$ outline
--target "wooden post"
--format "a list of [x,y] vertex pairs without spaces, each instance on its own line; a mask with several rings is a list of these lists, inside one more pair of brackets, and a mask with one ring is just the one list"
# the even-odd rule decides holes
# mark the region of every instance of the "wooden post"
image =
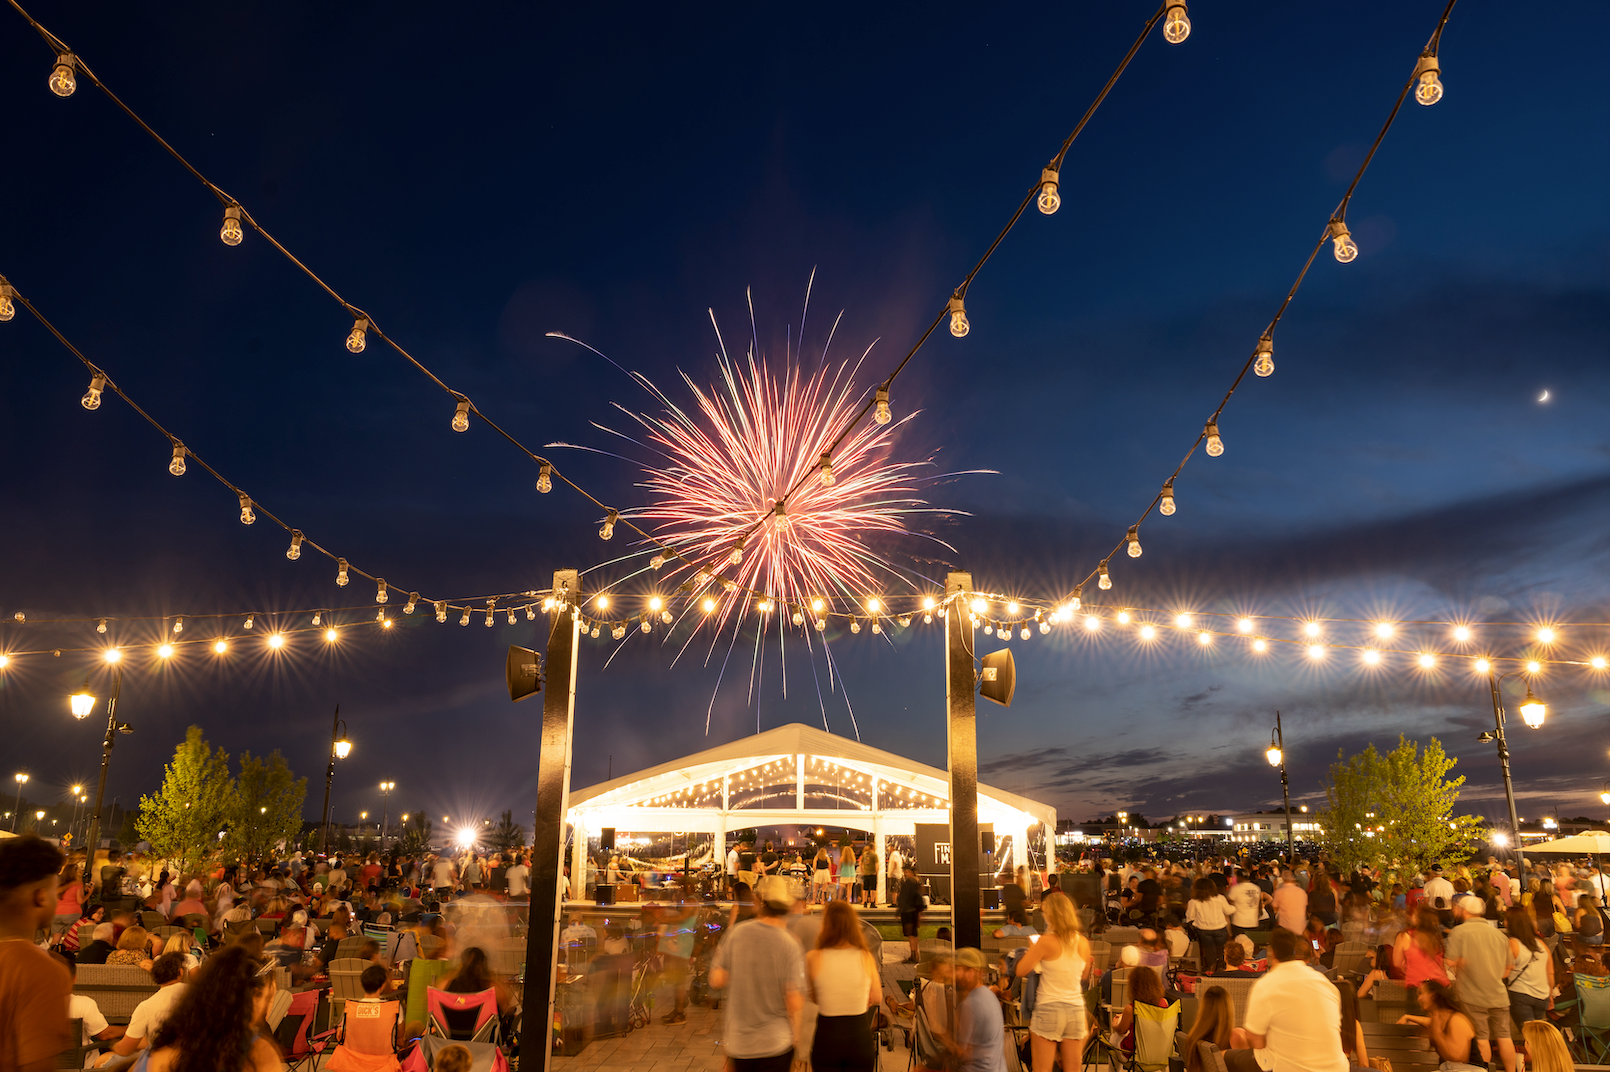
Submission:
[[947,612],[945,621],[949,775],[950,779],[951,893],[954,948],[981,947],[981,903],[979,877],[978,794],[974,653],[975,639],[969,607],[973,584],[970,573],[950,573],[946,582]]
[[570,774],[576,678],[576,646],[580,631],[580,587],[578,570],[555,571],[544,684],[542,729],[538,771],[538,797],[534,823],[529,916],[523,1006],[525,1011],[525,1055],[534,1060],[540,1052],[541,1069],[547,1069],[552,1050],[551,1042],[558,947],[565,891],[562,866]]

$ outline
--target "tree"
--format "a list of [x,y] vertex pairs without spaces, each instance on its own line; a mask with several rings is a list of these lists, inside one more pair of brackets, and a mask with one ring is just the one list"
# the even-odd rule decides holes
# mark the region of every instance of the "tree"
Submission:
[[221,747],[214,752],[203,738],[201,728],[192,724],[166,769],[161,790],[152,796],[142,796],[136,828],[140,838],[150,843],[155,855],[178,862],[182,870],[194,870],[216,846],[218,832],[224,822],[233,787],[227,754]]
[[397,850],[404,855],[416,855],[429,851],[433,838],[432,822],[425,814],[416,809],[411,818],[401,825],[397,843]]
[[1374,745],[1350,758],[1339,753],[1326,787],[1327,807],[1320,815],[1321,839],[1335,863],[1346,870],[1361,864],[1383,863],[1421,870],[1438,861],[1457,863],[1469,857],[1472,837],[1482,823],[1481,817],[1452,815],[1464,777],[1450,779],[1446,776],[1458,760],[1447,756],[1439,740],[1433,737],[1425,748],[1401,735],[1396,749],[1382,756]]
[[494,825],[488,835],[488,843],[497,852],[504,853],[523,848],[525,844],[525,830],[522,824],[514,823],[511,810],[505,810],[502,814],[500,821]]
[[302,829],[302,812],[307,786],[306,778],[296,779],[279,751],[275,749],[266,760],[244,753],[240,756],[240,774],[230,797],[226,815],[230,831],[223,844],[227,855],[242,862],[255,863],[272,854],[281,842],[289,847]]

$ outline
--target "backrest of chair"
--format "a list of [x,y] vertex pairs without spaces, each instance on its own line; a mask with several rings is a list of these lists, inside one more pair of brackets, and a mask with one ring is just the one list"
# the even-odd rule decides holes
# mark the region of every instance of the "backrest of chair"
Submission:
[[1181,1003],[1177,1000],[1165,1008],[1136,1003],[1134,1007],[1135,1045],[1134,1057],[1136,1065],[1143,1070],[1155,1070],[1166,1068],[1174,1049],[1174,1035],[1180,1021]]
[[1248,1002],[1252,988],[1258,981],[1258,976],[1240,979],[1216,977],[1211,980],[1211,985],[1223,987],[1231,1001],[1234,1012],[1234,1027],[1244,1026]]
[[160,912],[152,911],[142,911],[140,914],[142,925],[147,931],[152,931],[166,924],[167,920]]
[[333,918],[325,917],[327,918],[314,918],[309,921],[309,925],[313,927],[320,936],[327,934],[329,926],[333,922]]
[[1577,974],[1575,978],[1580,1021],[1583,1027],[1597,1030],[1610,1028],[1610,977],[1594,977]]
[[256,923],[251,920],[228,922],[224,923],[224,935],[226,943],[234,941],[247,934],[256,932]]
[[275,1034],[275,1038],[287,1057],[294,1058],[306,1055],[311,1049],[309,1038],[311,1029],[316,1021],[324,991],[313,989],[294,994]]
[[470,994],[452,993],[431,986],[427,991],[428,1028],[440,1036],[463,1041],[486,1041],[495,1030],[497,1022],[496,992],[491,989]]
[[182,934],[186,935],[190,933],[187,929],[181,926],[173,925],[166,925],[155,928],[153,933],[162,938],[167,939],[177,934]]
[[1203,1040],[1198,1043],[1199,1053],[1204,1072],[1227,1072],[1224,1056],[1217,1046],[1209,1041]]
[[355,957],[339,957],[331,960],[328,966],[331,971],[356,972],[360,973],[371,965],[370,961]]
[[122,1020],[130,1017],[137,1005],[160,989],[148,971],[134,965],[100,965],[84,964],[77,967],[74,991],[88,996],[95,1000],[103,1015],[113,1020]]
[[453,962],[419,957],[409,962],[408,989],[408,999],[404,1019],[410,1023],[425,1023],[427,1015],[427,990],[442,976],[451,972],[454,967]]
[[332,1000],[338,1002],[360,999],[365,996],[361,982],[362,970],[339,970],[332,967],[329,972]]
[[1339,973],[1343,972],[1350,973],[1359,971],[1369,952],[1369,947],[1362,942],[1341,942],[1335,949],[1333,955],[1333,970]]
[[335,958],[356,958],[365,944],[370,939],[361,934],[356,934],[340,940],[335,953]]
[[[511,977],[517,975],[525,960],[525,943],[511,940],[487,950],[488,960],[491,971],[497,975]],[[576,964],[572,966],[579,968],[583,964]]]
[[1129,986],[1128,981],[1129,967],[1121,967],[1113,970],[1112,975],[1111,999],[1110,1003],[1114,1009],[1121,1009],[1127,1006],[1129,1002],[1128,995]]
[[927,1068],[941,1068],[945,1049],[938,1039],[923,1003],[923,992],[926,987],[939,984],[927,983],[919,980],[911,995],[914,1006],[914,1047],[916,1056],[921,1059]]
[[83,1022],[81,1018],[70,1018],[69,1023],[69,1035],[72,1041],[72,1046],[58,1055],[56,1069],[83,1069],[86,1049],[82,1044],[83,1036]]
[[371,1002],[365,1001],[351,1001],[346,1004],[343,1019],[342,1045],[356,1052],[371,1055],[395,1054],[398,1030],[401,1019],[401,1004],[396,1001]]
[[1112,947],[1108,941],[1091,939],[1089,943],[1091,949],[1092,963],[1095,968],[1105,970],[1111,962]]
[[288,988],[289,983],[282,983],[278,987],[265,1018],[271,1032],[277,1030],[288,1011],[295,995]]
[[253,922],[257,930],[266,936],[274,934],[283,920],[279,919],[259,917]]

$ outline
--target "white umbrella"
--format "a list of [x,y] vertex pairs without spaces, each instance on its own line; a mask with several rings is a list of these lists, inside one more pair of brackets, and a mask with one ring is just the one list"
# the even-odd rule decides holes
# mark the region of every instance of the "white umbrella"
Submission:
[[1598,831],[1587,831],[1582,833],[1526,847],[1525,851],[1532,853],[1555,853],[1575,855],[1610,853],[1610,833]]

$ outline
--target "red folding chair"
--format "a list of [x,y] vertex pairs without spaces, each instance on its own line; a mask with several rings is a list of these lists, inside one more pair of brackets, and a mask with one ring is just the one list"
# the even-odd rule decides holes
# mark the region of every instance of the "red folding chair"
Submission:
[[468,994],[452,993],[432,987],[427,989],[427,1033],[455,1041],[501,1044],[496,992],[490,989]]
[[317,1060],[332,1043],[335,1031],[328,1030],[316,1036],[311,1034],[322,998],[323,991],[315,989],[300,992],[293,995],[291,1004],[275,1033],[275,1038],[286,1058],[289,1072],[304,1068],[311,1071],[317,1067]]
[[401,1067],[397,1054],[401,1022],[401,1007],[399,1002],[348,1001],[345,1006],[336,1046],[324,1067],[331,1072],[397,1072]]

